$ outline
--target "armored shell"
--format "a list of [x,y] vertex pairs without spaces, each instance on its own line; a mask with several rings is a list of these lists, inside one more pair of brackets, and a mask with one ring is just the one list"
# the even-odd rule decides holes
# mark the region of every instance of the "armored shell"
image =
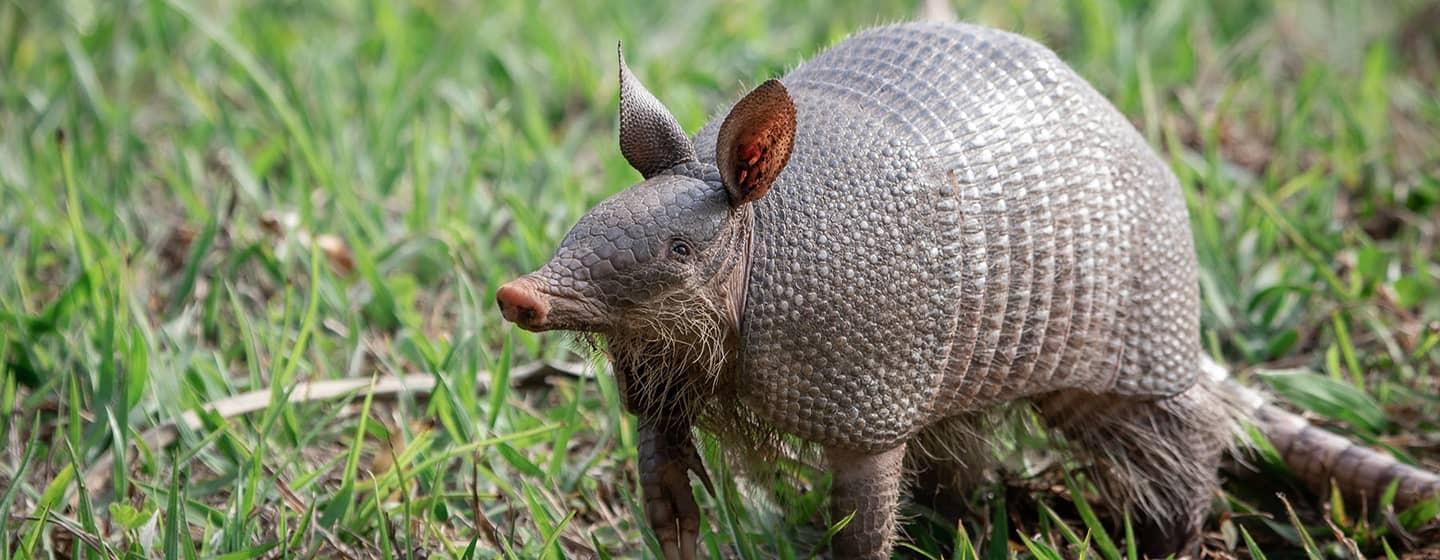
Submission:
[[[862,450],[889,449],[938,418],[1068,387],[1091,392],[1161,397],[1177,394],[1195,383],[1199,358],[1197,277],[1186,209],[1177,180],[1128,121],[1050,50],[1021,36],[971,25],[916,23],[877,28],[852,36],[781,78],[798,111],[798,128],[791,158],[768,195],[755,203],[753,240],[737,379],[743,400],[778,428],[818,443]],[[696,153],[713,164],[718,118],[696,135]]]

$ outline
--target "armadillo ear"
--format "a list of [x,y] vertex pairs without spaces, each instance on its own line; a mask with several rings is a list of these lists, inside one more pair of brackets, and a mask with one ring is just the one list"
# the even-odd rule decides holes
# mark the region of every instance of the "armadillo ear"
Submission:
[[716,145],[716,160],[725,186],[729,192],[731,205],[736,207],[758,199],[765,194],[788,162],[794,142],[796,127],[796,109],[786,89],[778,80],[771,79],[760,85],[735,104],[719,130]]
[[631,166],[648,178],[683,163],[697,160],[693,144],[673,115],[639,81],[626,66],[623,54],[623,44],[616,47],[619,52],[620,82],[620,97],[619,142],[622,153]]

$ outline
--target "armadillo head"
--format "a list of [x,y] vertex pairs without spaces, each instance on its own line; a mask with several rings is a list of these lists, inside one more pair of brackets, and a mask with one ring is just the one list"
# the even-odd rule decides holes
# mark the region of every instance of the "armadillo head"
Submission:
[[689,344],[725,329],[738,329],[748,255],[753,202],[765,194],[788,160],[795,133],[795,108],[785,88],[776,80],[767,81],[736,104],[718,132],[715,164],[700,162],[692,142],[668,110],[625,67],[623,55],[620,60],[620,148],[626,159],[646,179],[592,208],[565,237],[551,260],[538,270],[503,285],[496,294],[504,318],[530,331],[569,330],[642,340]]

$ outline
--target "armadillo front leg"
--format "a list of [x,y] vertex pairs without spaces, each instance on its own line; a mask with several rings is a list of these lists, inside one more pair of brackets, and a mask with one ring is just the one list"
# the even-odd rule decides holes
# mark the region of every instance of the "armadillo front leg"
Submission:
[[639,431],[640,475],[648,520],[658,539],[667,560],[693,560],[697,558],[696,545],[699,532],[699,509],[694,499],[688,473],[694,471],[708,485],[702,463],[693,445],[689,424],[642,419]]
[[616,379],[626,410],[635,415],[638,421],[639,472],[647,519],[661,545],[666,560],[696,560],[700,512],[691,489],[688,473],[693,472],[714,496],[714,490],[692,440],[691,415],[686,413],[684,406],[667,397],[664,391],[647,391],[646,387],[658,381],[643,377],[643,372],[617,365],[615,369]]
[[835,538],[832,544],[836,559],[880,559],[889,558],[895,526],[896,512],[903,477],[902,470],[906,445],[902,444],[896,448],[876,454],[859,453],[831,448],[826,450],[826,457],[833,475],[833,485],[831,491],[831,512],[836,521],[853,513],[854,517]]

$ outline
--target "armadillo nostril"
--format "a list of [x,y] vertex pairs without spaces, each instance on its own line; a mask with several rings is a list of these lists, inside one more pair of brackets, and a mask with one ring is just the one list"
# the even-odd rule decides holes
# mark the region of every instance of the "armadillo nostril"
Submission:
[[530,329],[537,328],[543,325],[548,306],[543,295],[529,285],[523,279],[510,282],[502,286],[496,293],[497,302],[505,319],[523,327]]

